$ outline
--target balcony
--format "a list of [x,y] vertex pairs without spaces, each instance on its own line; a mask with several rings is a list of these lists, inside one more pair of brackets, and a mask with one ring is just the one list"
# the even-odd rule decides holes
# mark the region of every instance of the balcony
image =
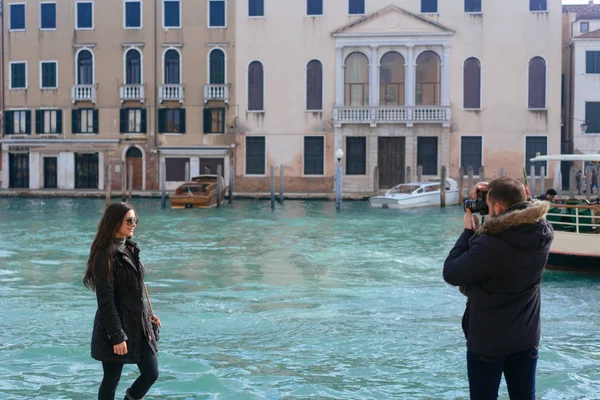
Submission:
[[223,101],[228,104],[229,98],[229,84],[205,84],[204,87],[204,104],[211,100]]
[[145,89],[144,85],[136,84],[128,84],[124,85],[121,85],[120,90],[120,100],[122,104],[126,101],[139,101],[144,104],[145,100]]
[[405,123],[408,127],[412,127],[414,123],[442,123],[444,127],[450,127],[451,114],[450,107],[434,106],[417,106],[413,107],[342,107],[334,108],[334,122],[338,127],[345,123],[360,124],[369,124],[373,127],[380,123]]
[[162,103],[165,101],[178,101],[183,104],[184,100],[184,90],[183,85],[177,84],[164,84],[160,85],[159,94],[159,102]]
[[95,104],[96,102],[96,85],[73,85],[72,90],[72,103],[80,101],[87,101],[91,102]]

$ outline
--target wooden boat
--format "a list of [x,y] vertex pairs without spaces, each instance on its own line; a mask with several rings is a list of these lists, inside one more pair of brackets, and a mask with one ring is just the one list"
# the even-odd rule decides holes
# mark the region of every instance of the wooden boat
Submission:
[[[546,219],[551,223],[555,231],[555,238],[551,247],[547,268],[551,269],[572,270],[591,272],[600,272],[600,197],[592,201],[576,198],[554,199]],[[600,155],[587,155],[580,154],[574,155],[539,156],[531,159],[532,162],[539,161],[600,161]]]
[[200,175],[181,185],[176,189],[175,194],[170,196],[170,201],[172,209],[194,208],[207,208],[216,207],[217,203],[218,179],[221,189],[221,201],[223,200],[228,188],[225,184],[222,176],[212,175]]

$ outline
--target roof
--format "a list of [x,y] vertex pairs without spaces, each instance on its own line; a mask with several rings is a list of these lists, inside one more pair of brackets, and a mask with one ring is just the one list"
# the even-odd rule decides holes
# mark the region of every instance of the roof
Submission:
[[572,13],[576,13],[576,20],[587,19],[600,19],[600,4],[578,4],[576,5],[563,5],[563,12]]
[[575,39],[600,39],[600,29],[599,29],[592,31],[576,36]]

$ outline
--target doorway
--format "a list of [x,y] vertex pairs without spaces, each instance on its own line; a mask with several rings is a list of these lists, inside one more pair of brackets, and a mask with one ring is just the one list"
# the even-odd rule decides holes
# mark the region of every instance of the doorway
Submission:
[[217,168],[220,164],[221,168],[221,174],[223,178],[225,172],[224,165],[224,158],[200,158],[200,175],[207,174],[217,175]]
[[98,159],[99,161],[98,153],[89,154],[75,153],[75,189],[98,189]]
[[132,190],[143,190],[143,155],[140,149],[136,147],[130,147],[126,153],[126,168],[126,185],[128,188],[129,182],[129,169],[131,165],[133,172]]
[[378,156],[379,178],[379,187],[382,189],[388,189],[405,182],[405,137],[378,137]]
[[43,175],[44,181],[44,188],[47,189],[57,188],[57,157],[44,157],[44,161],[43,165],[44,171]]

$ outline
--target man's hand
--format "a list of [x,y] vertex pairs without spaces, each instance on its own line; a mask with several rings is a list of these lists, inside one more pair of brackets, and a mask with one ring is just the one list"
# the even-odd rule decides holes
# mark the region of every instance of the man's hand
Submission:
[[488,192],[489,190],[489,183],[487,182],[480,182],[473,187],[471,194],[471,198],[476,198],[477,196],[477,191],[480,190],[478,191]]
[[119,344],[113,346],[113,350],[116,355],[118,355],[122,356],[127,354],[128,352],[127,345],[125,341],[124,341]]
[[467,209],[465,213],[464,220],[464,225],[465,229],[471,230],[475,231],[479,229],[480,225],[480,224],[479,220],[477,216],[472,214],[471,210]]

